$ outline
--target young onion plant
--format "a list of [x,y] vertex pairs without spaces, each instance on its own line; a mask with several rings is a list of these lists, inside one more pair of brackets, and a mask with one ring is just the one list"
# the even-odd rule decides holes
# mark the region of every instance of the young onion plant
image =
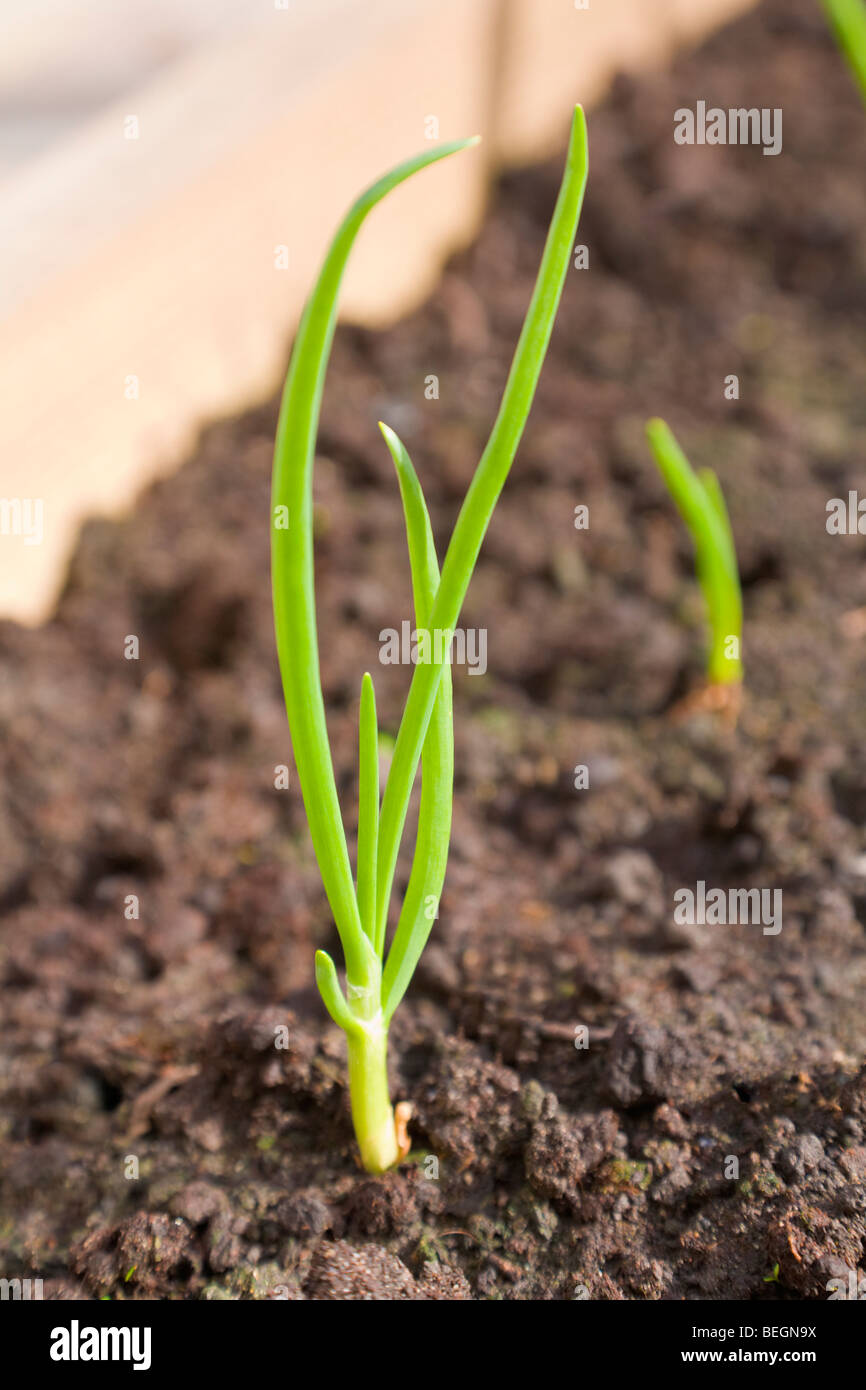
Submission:
[[710,634],[707,668],[707,685],[728,695],[719,703],[735,714],[742,680],[742,606],[740,582],[733,535],[721,487],[715,473],[707,468],[694,471],[669,427],[659,418],[647,423],[647,436],[657,464],[675,503],[694,541],[697,573],[708,611]]
[[[420,170],[476,142],[471,140],[444,144],[396,167],[360,196],[337,231],[300,321],[284,388],[276,437],[272,492],[272,586],[277,649],[295,760],[315,852],[344,955],[345,991],[331,956],[316,952],[316,982],[331,1017],[346,1032],[351,1110],[363,1167],[381,1173],[404,1156],[407,1145],[397,1131],[387,1079],[387,1040],[390,1021],[408,986],[430,932],[443,886],[450,833],[453,780],[453,744],[449,648],[486,530],[515,455],[532,402],[568,268],[587,177],[587,140],[581,107],[574,114],[565,171],[533,293],[494,426],[464,500],[440,571],[422,487],[403,444],[387,425],[380,426],[395,466],[404,510],[417,627],[444,636],[428,646],[437,658],[415,666],[382,797],[378,786],[378,729],[373,681],[368,673],[362,679],[359,717],[359,805],[355,879],[352,873],[329,746],[318,656],[313,547],[313,465],[323,387],[335,326],[338,289],[354,240],[367,215],[386,194]],[[396,863],[419,762],[421,766],[421,794],[413,862],[396,929],[386,954],[386,933]]]

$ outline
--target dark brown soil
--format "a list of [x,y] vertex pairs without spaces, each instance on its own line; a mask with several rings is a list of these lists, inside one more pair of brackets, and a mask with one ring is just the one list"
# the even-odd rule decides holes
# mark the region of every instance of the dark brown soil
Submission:
[[[866,1265],[866,1028],[862,1005],[866,983],[866,623],[866,541],[825,532],[825,502],[860,483],[866,436],[866,115],[812,0],[774,0],[659,76],[620,83],[590,123],[592,170],[582,230],[591,268],[572,273],[529,429],[486,542],[463,621],[489,630],[488,675],[456,674],[457,775],[453,850],[439,924],[392,1031],[393,1094],[415,1102],[413,1162],[380,1179],[357,1170],[344,1090],[343,1043],[312,987],[313,949],[336,946],[296,787],[276,792],[273,769],[290,755],[270,626],[268,524],[274,402],[205,431],[195,458],[145,495],[131,519],[86,527],[54,620],[37,632],[1,625],[0,963],[2,1006],[2,1273],[42,1275],[50,1298],[573,1299],[732,1299],[825,1298],[827,1280]],[[320,634],[337,776],[353,833],[356,703],[363,669],[374,666],[383,727],[395,731],[409,672],[377,663],[378,633],[412,612],[398,491],[375,421],[391,421],[414,453],[443,547],[493,417],[560,177],[558,164],[507,178],[475,248],[451,264],[431,304],[387,334],[340,331],[325,404],[318,470]],[[703,633],[690,548],[641,438],[649,414],[669,417],[695,462],[718,469],[731,509],[745,589],[747,697],[735,734],[708,716],[673,722],[669,710],[700,677]],[[784,108],[784,152],[674,145],[673,110],[696,103]],[[703,878],[709,886],[783,889],[784,928],[675,926],[672,893]],[[140,661],[123,659],[126,634],[141,636]],[[576,764],[590,768],[590,790],[573,789]],[[440,376],[440,400],[424,400],[427,374]],[[590,505],[589,531],[572,526],[579,503]],[[728,374],[740,376],[740,400],[723,398]]]

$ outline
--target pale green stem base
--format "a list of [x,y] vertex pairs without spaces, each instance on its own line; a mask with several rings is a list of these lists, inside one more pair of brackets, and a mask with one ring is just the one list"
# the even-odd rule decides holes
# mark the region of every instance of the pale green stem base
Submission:
[[369,1172],[381,1173],[395,1165],[399,1158],[394,1116],[389,1094],[387,1071],[387,1030],[380,1018],[371,1020],[356,1030],[347,1033],[349,1080],[352,1118],[364,1168]]

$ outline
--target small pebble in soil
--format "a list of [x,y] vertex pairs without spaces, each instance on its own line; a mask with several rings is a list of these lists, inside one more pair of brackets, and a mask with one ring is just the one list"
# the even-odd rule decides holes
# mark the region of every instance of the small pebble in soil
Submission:
[[782,1174],[788,1182],[795,1183],[801,1180],[807,1172],[817,1167],[824,1156],[824,1148],[820,1139],[815,1134],[802,1134],[795,1141],[783,1149],[779,1161]]

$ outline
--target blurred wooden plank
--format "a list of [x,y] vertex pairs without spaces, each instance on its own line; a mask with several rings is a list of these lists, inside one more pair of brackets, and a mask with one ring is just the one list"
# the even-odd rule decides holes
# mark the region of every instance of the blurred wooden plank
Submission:
[[[177,464],[206,418],[235,411],[277,385],[288,337],[329,237],[353,196],[384,168],[425,146],[425,116],[436,113],[442,139],[478,130],[484,115],[483,64],[495,0],[470,5],[464,13],[456,0],[435,8],[387,0],[370,16],[348,6],[335,29],[276,10],[262,30],[191,56],[24,173],[0,200],[0,242],[4,246],[0,363],[4,408],[0,415],[1,496],[44,498],[45,536],[41,546],[26,546],[21,537],[0,536],[0,613],[35,622],[49,611],[78,526],[85,515],[126,508],[146,481]],[[429,171],[391,196],[363,233],[346,283],[345,312],[368,321],[395,314],[430,291],[445,253],[477,225],[483,198],[483,154],[476,150]],[[132,111],[140,121],[140,139],[123,139],[123,119]],[[276,269],[275,247],[288,247],[288,267]],[[139,398],[126,399],[125,386],[135,376]]]

